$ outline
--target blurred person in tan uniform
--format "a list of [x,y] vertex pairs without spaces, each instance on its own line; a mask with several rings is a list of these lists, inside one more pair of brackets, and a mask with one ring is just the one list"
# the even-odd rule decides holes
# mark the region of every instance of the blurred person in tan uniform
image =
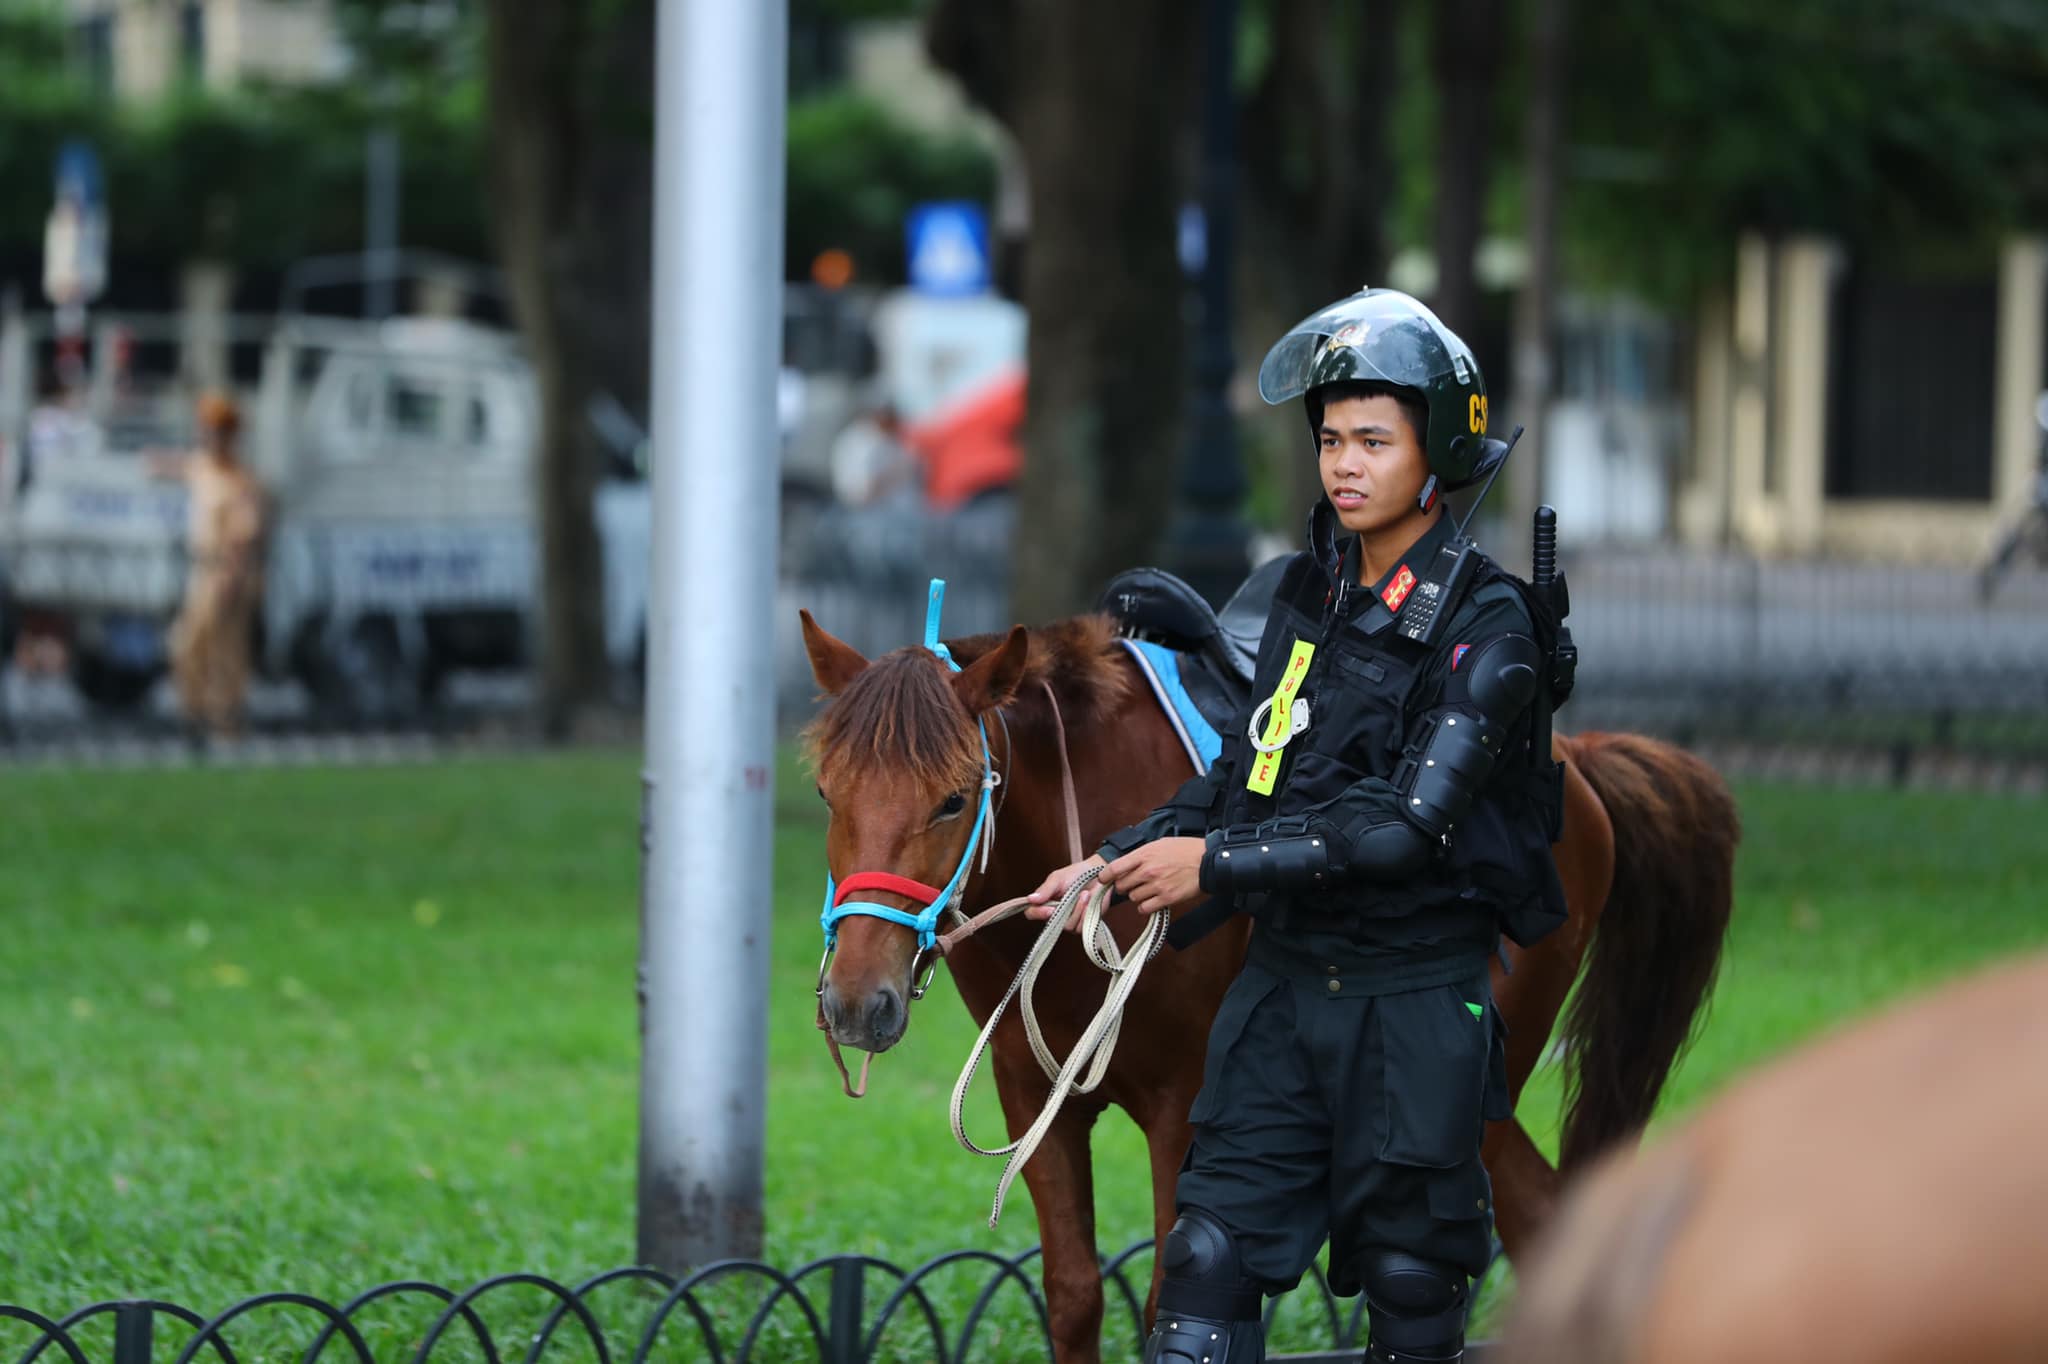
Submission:
[[262,487],[238,456],[240,413],[227,396],[211,392],[200,399],[197,415],[198,449],[160,464],[161,473],[182,479],[188,488],[188,570],[184,599],[169,636],[173,678],[187,719],[218,737],[229,737],[238,732],[249,673],[252,624],[262,589],[262,551],[266,519]]

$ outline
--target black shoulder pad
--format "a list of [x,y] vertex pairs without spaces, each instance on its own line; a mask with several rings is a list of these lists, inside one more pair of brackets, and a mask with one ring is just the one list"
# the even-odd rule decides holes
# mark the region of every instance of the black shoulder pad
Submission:
[[1497,634],[1477,643],[1455,661],[1444,692],[1448,704],[1469,703],[1494,726],[1506,725],[1518,718],[1534,698],[1544,667],[1544,655],[1533,639],[1524,634]]

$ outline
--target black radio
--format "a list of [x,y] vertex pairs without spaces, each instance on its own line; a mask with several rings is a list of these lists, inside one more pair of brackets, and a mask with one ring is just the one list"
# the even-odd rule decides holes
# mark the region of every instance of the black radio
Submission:
[[1475,568],[1478,551],[1473,541],[1461,536],[1441,546],[1434,560],[1410,592],[1397,617],[1396,631],[1403,637],[1426,646],[1433,646],[1437,643]]

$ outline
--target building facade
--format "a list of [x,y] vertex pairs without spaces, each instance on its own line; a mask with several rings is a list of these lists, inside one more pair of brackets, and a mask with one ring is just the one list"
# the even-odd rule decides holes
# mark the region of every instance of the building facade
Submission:
[[211,89],[227,89],[251,80],[298,82],[331,79],[346,70],[347,56],[330,0],[64,0],[85,61],[102,88],[121,100],[141,100],[159,96],[182,82],[195,82]]
[[1928,563],[1968,563],[1981,557],[1999,526],[2026,506],[2043,437],[2034,407],[2048,380],[2048,238],[2013,238],[1979,268],[1928,270],[1857,257],[1826,238],[1742,238],[1731,287],[1705,301],[1698,318],[1690,449],[1676,489],[1676,528],[1687,543],[1738,548],[1768,556],[1832,556]]

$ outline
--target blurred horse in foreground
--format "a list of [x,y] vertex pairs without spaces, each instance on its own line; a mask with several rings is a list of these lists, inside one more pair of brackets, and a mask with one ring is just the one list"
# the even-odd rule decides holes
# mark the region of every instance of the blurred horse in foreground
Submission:
[[1522,1286],[1505,1353],[1512,1364],[1706,1364],[1710,1361],[1846,1360],[1866,1364],[2018,1364],[2048,1357],[2048,1069],[2048,953],[1969,978],[1807,1047],[1747,1078],[1646,1151],[1614,1153],[1567,1197]]

